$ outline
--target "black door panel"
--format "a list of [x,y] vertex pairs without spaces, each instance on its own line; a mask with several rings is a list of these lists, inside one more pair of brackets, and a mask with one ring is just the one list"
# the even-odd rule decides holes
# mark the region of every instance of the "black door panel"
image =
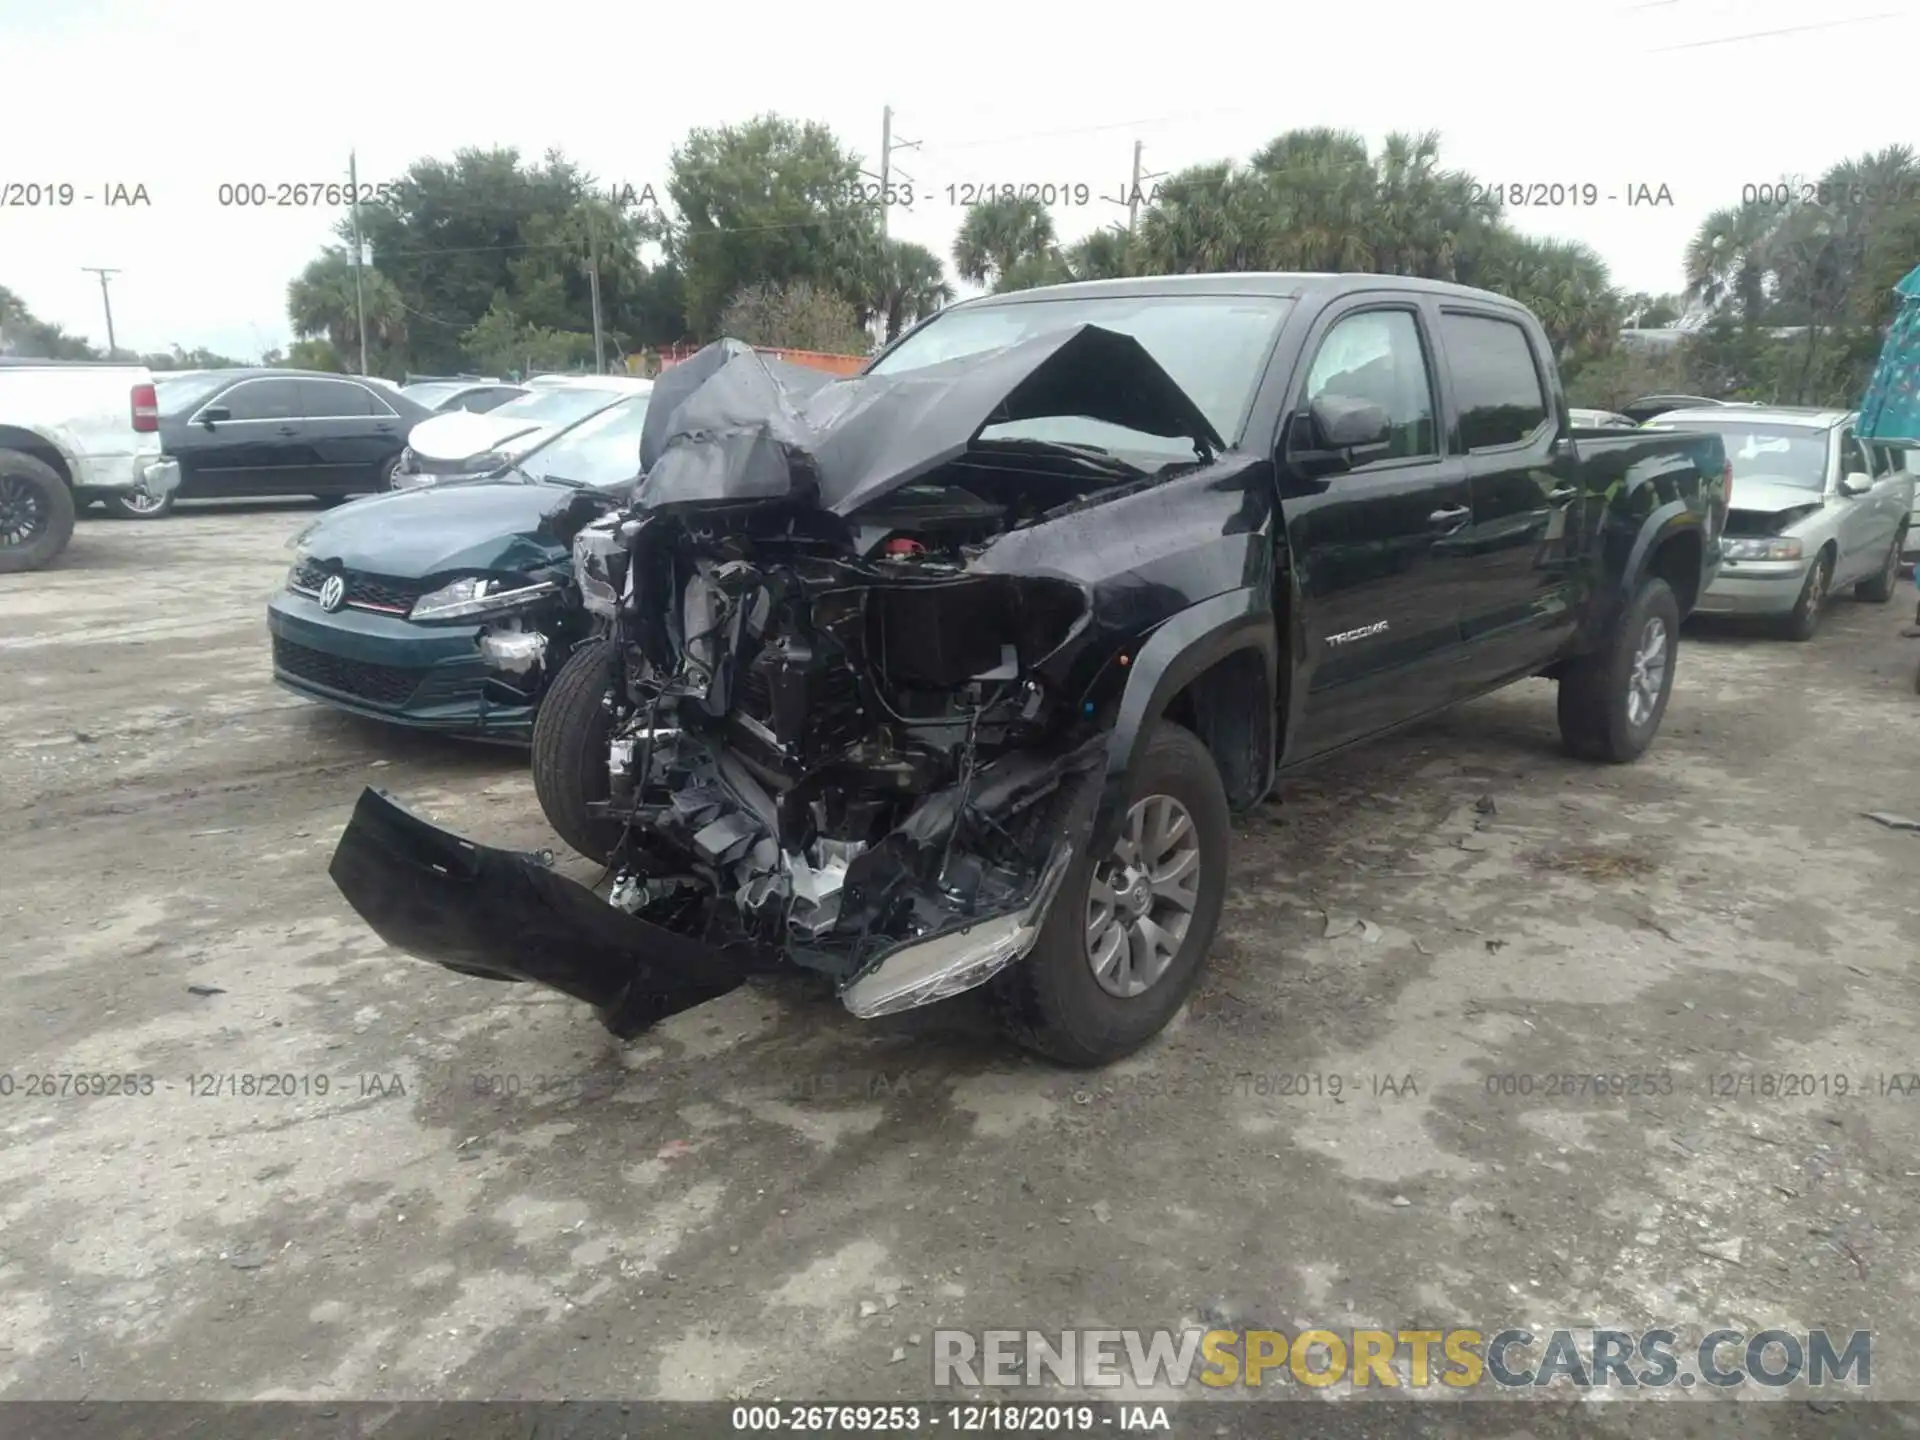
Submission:
[[[304,473],[311,463],[312,452],[299,413],[298,382],[291,378],[260,377],[243,379],[207,398],[173,429],[166,447],[182,461],[183,480],[179,493],[184,497],[288,493],[289,482]],[[222,418],[206,418],[222,409],[228,413]]]
[[1375,406],[1385,414],[1384,456],[1340,473],[1306,480],[1302,465],[1284,465],[1282,509],[1302,612],[1308,619],[1297,720],[1287,758],[1294,761],[1398,724],[1446,703],[1451,686],[1448,671],[1460,643],[1458,538],[1472,518],[1468,486],[1458,459],[1441,453],[1432,345],[1416,298],[1377,294],[1333,311],[1307,349],[1307,371],[1294,405],[1285,448],[1292,455],[1317,445],[1307,410],[1316,396]]
[[1466,697],[1545,664],[1558,654],[1574,630],[1582,525],[1577,460],[1570,443],[1559,440],[1559,412],[1546,372],[1526,329],[1510,317],[1445,307],[1438,321],[1458,423],[1457,442],[1471,498],[1472,519],[1455,540],[1462,566],[1460,598],[1463,654],[1452,675],[1455,698]]
[[315,455],[315,465],[308,481],[315,493],[349,493],[377,488],[384,464],[404,447],[406,426],[369,388],[354,381],[307,378],[301,382],[303,408]]

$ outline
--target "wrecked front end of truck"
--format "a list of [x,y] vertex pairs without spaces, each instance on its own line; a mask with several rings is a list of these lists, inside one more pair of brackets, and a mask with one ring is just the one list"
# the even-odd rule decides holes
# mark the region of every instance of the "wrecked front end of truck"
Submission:
[[[1084,852],[1110,766],[1109,717],[1088,695],[1086,654],[1113,646],[1116,626],[1097,583],[1069,562],[1077,527],[1061,523],[1011,564],[999,548],[1007,538],[1209,462],[1222,444],[1203,415],[1134,339],[1083,325],[904,374],[832,380],[722,341],[660,377],[641,444],[642,480],[630,509],[587,523],[573,538],[576,584],[607,630],[604,687],[584,691],[578,715],[549,722],[605,764],[581,801],[586,823],[611,836],[605,899],[555,873],[541,857],[487,848],[445,833],[368,790],[337,850],[331,873],[350,902],[389,943],[464,973],[544,984],[589,1002],[623,1039],[768,970],[796,967],[825,977],[854,1014],[877,1017],[977,987],[1028,952],[1075,857]],[[1010,420],[1085,415],[1192,442],[1190,459],[1150,472],[1085,446],[983,435]]]

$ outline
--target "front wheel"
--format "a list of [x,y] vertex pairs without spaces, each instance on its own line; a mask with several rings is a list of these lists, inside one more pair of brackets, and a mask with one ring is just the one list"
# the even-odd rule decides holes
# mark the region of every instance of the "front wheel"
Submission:
[[610,792],[608,769],[611,716],[602,702],[612,678],[613,643],[602,636],[583,642],[558,671],[539,706],[531,742],[533,776],[537,798],[550,825],[574,850],[600,863],[606,864],[621,841],[624,826],[589,812],[588,804],[606,800]]
[[1107,1064],[1138,1050],[1167,1025],[1198,983],[1221,915],[1231,834],[1227,798],[1214,760],[1197,735],[1166,721],[1155,729],[1129,784],[1130,801],[1118,841],[1108,855],[1074,857],[1031,952],[992,981],[990,996],[1003,1024],[1017,1043],[1050,1059],[1078,1068]]
[[1832,576],[1833,560],[1830,554],[1822,551],[1809,571],[1794,607],[1784,622],[1784,632],[1789,640],[1805,642],[1814,638],[1829,594]]
[[1855,599],[1867,603],[1884,604],[1892,599],[1897,588],[1900,560],[1908,532],[1907,527],[1902,525],[1893,540],[1880,571],[1869,579],[1855,585]]
[[1651,743],[1661,723],[1673,683],[1680,618],[1676,598],[1664,579],[1645,580],[1624,610],[1605,645],[1569,663],[1558,684],[1558,719],[1565,746],[1577,758],[1616,763],[1635,761]]
[[71,489],[61,475],[39,458],[19,451],[0,449],[0,573],[16,573],[39,569],[51,563],[67,548],[75,523],[75,503]]

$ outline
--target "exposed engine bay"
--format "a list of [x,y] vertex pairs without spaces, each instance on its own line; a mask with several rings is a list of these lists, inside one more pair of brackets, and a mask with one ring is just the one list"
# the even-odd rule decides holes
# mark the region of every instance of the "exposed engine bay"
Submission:
[[1089,599],[1069,580],[968,574],[966,552],[1005,522],[1007,510],[965,492],[933,490],[862,518],[857,548],[734,520],[724,532],[704,521],[650,516],[584,532],[575,545],[584,567],[627,601],[632,624],[615,670],[626,682],[614,699],[606,815],[630,826],[611,901],[632,914],[670,922],[705,895],[715,902],[703,920],[715,940],[750,940],[845,981],[885,950],[1003,910],[1031,893],[1063,823],[1063,782],[1089,773],[1100,754],[1097,732],[1075,723],[1035,674],[1085,623]]

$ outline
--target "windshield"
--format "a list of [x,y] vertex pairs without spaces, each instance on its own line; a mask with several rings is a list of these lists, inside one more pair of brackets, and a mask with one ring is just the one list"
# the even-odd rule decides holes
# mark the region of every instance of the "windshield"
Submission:
[[517,397],[491,411],[489,416],[510,421],[521,421],[558,427],[573,424],[632,394],[630,390],[606,390],[570,387],[563,389],[545,389]]
[[1645,429],[1683,429],[1721,435],[1736,483],[1743,479],[1804,489],[1817,494],[1823,491],[1828,467],[1829,431],[1810,427],[1692,421],[1677,425],[1663,420]]
[[229,377],[222,375],[197,374],[166,378],[156,375],[155,386],[158,413],[170,415],[192,408],[203,398],[225,383]]
[[401,388],[400,393],[425,408],[436,409],[447,400],[471,388],[467,382],[431,382],[409,385]]
[[639,445],[650,396],[632,396],[571,428],[531,453],[520,462],[522,472],[543,480],[593,487],[613,486],[633,480],[639,475]]
[[[1239,437],[1279,329],[1293,302],[1281,296],[1162,295],[1100,296],[952,309],[930,321],[872,367],[873,373],[898,373],[1008,345],[1047,331],[1088,323],[1135,337],[1230,443]],[[1085,418],[1061,417],[988,426],[982,439],[1039,439],[1191,458],[1192,442],[1159,437]]]

